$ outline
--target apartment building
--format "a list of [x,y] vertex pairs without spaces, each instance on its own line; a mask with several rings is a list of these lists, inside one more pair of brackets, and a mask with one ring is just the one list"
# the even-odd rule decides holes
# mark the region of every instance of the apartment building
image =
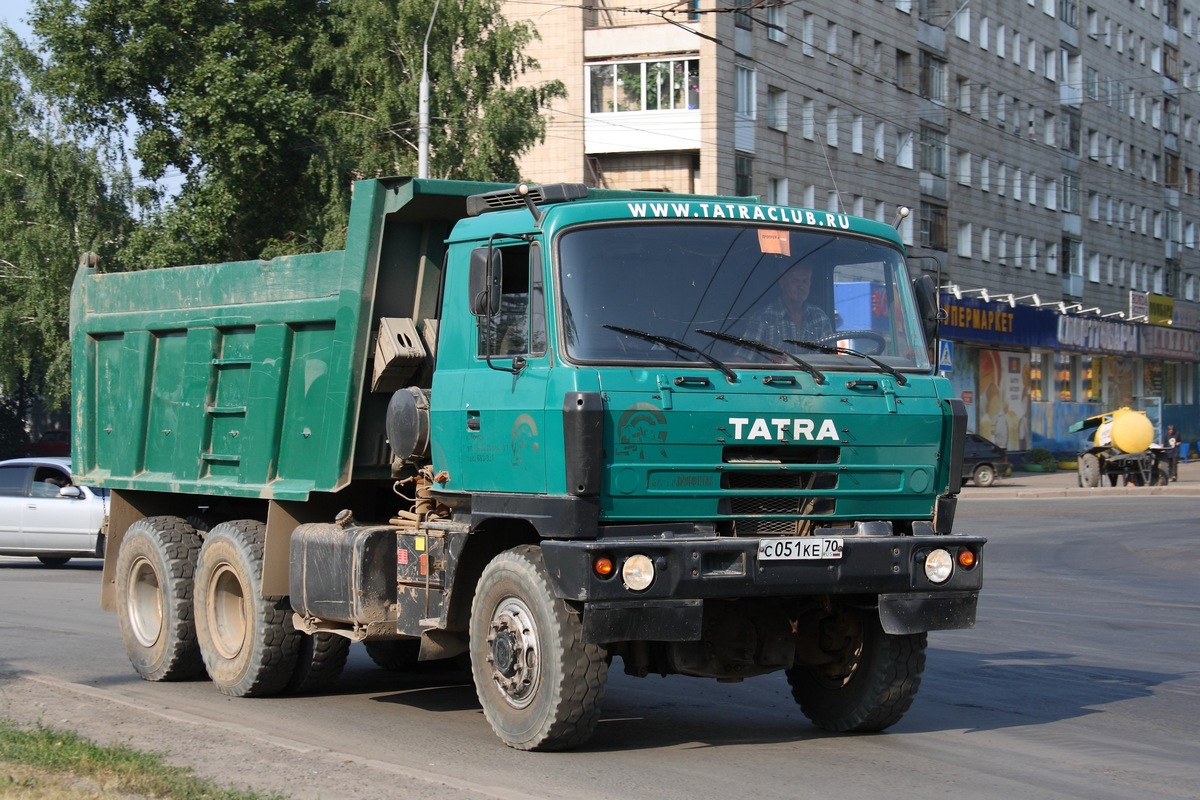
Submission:
[[1097,411],[1134,403],[1194,441],[1200,434],[1197,374],[1200,308],[1200,3],[1171,0],[688,0],[559,0],[554,3],[507,0],[505,16],[533,21],[542,38],[531,51],[542,67],[530,80],[561,79],[569,92],[547,115],[547,139],[522,160],[530,180],[568,180],[604,187],[761,196],[771,202],[842,211],[895,223],[910,246],[914,268],[938,275],[949,316],[940,360],[970,409],[972,427],[1017,451],[1040,445],[1065,452],[1080,442],[1065,427]]

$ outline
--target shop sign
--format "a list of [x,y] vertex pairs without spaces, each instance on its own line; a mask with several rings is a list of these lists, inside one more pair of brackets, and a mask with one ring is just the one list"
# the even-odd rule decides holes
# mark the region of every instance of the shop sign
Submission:
[[1091,317],[1060,315],[1058,319],[1057,330],[1058,343],[1060,347],[1068,349],[1126,355],[1136,355],[1138,351],[1137,326]]
[[1148,320],[1151,325],[1172,325],[1174,309],[1174,298],[1165,295],[1150,293],[1148,297]]
[[1058,341],[1054,312],[1020,304],[1013,306],[1003,302],[993,302],[975,298],[955,298],[949,294],[941,294],[941,305],[947,316],[940,328],[942,337],[959,341],[973,341],[1036,348],[1053,349]]
[[1197,332],[1177,329],[1173,327],[1147,326],[1144,330],[1142,355],[1184,361],[1196,361],[1200,356],[1197,352]]

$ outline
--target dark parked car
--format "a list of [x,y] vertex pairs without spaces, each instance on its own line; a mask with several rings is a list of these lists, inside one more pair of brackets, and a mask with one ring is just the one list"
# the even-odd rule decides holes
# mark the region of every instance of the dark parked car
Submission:
[[998,475],[1008,476],[1012,470],[1007,460],[1007,451],[977,433],[968,433],[964,449],[963,468],[963,484],[970,478],[977,486],[986,487],[993,485]]

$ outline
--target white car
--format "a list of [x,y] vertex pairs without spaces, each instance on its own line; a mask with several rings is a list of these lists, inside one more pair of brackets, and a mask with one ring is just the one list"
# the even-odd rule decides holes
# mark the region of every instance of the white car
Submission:
[[41,458],[23,458],[0,461],[0,555],[36,557],[48,566],[61,566],[74,557],[102,557],[107,526],[108,490],[73,485],[69,458],[46,457]]

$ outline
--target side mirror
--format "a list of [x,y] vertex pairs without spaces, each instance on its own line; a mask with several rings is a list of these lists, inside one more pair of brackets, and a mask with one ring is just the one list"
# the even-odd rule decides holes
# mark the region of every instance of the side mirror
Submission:
[[79,487],[73,485],[61,488],[58,493],[58,496],[66,498],[77,499],[83,496]]
[[936,339],[938,331],[939,315],[937,289],[933,279],[928,275],[921,275],[913,280],[912,284],[919,311],[921,316],[926,340],[931,343]]
[[490,247],[482,247],[472,250],[469,265],[469,289],[471,313],[476,316],[494,316],[499,312],[500,306],[503,266],[503,258],[500,250]]

